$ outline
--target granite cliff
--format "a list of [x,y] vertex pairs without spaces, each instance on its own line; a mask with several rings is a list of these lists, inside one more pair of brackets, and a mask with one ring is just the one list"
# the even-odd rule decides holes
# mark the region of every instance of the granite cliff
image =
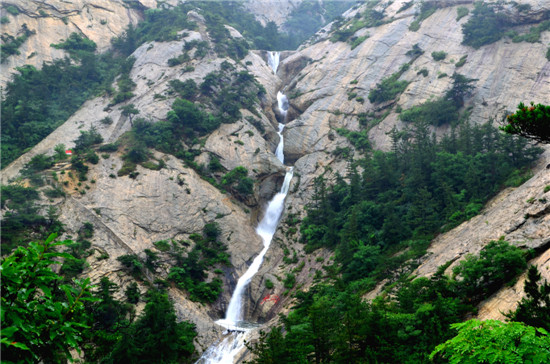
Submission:
[[[284,133],[286,159],[296,167],[280,228],[260,270],[253,280],[247,294],[249,315],[263,321],[271,320],[290,306],[292,298],[282,295],[285,289],[279,278],[297,264],[284,262],[285,250],[292,249],[301,257],[306,255],[286,217],[291,213],[304,216],[303,207],[311,201],[314,178],[328,170],[327,176],[345,172],[348,162],[333,152],[338,148],[354,146],[335,129],[362,130],[357,115],[372,112],[379,122],[369,124],[368,138],[375,149],[389,150],[391,143],[388,133],[392,128],[403,129],[408,126],[398,118],[399,111],[444,94],[453,85],[450,77],[455,71],[475,80],[474,88],[465,101],[473,122],[480,123],[492,118],[498,119],[515,108],[519,101],[550,103],[550,62],[545,56],[550,38],[550,32],[542,31],[539,42],[512,42],[508,37],[476,49],[462,44],[461,27],[469,16],[457,20],[457,7],[473,8],[473,0],[439,1],[433,13],[423,20],[416,31],[410,30],[411,24],[419,18],[420,2],[405,8],[406,1],[380,1],[373,9],[383,14],[382,24],[356,30],[353,36],[364,39],[356,44],[330,40],[336,30],[351,26],[355,15],[363,11],[368,4],[349,10],[337,25],[329,25],[296,51],[283,52],[277,75],[268,67],[266,50],[253,50],[240,62],[216,56],[212,51],[203,59],[191,59],[192,72],[184,72],[185,65],[169,67],[166,60],[180,55],[183,44],[193,40],[211,41],[198,14],[191,14],[199,25],[198,30],[189,32],[179,41],[143,43],[133,54],[136,59],[130,77],[136,84],[133,98],[125,102],[134,104],[144,118],[155,121],[164,119],[174,99],[168,91],[168,81],[193,79],[198,85],[207,74],[219,69],[224,61],[254,76],[267,92],[256,105],[257,115],[242,109],[243,118],[232,124],[224,124],[205,138],[195,162],[206,164],[214,154],[227,170],[244,165],[255,182],[253,197],[246,201],[240,201],[212,186],[195,171],[173,156],[155,152],[155,158],[165,161],[166,167],[156,171],[137,166],[137,178],[112,177],[123,164],[120,152],[112,154],[90,168],[89,179],[95,180],[84,195],[77,192],[68,176],[67,197],[55,200],[68,233],[74,235],[83,221],[92,222],[96,232],[93,242],[96,253],[88,258],[89,266],[84,273],[94,280],[106,275],[123,287],[132,279],[122,271],[116,257],[133,252],[143,257],[145,249],[155,249],[153,243],[160,240],[185,239],[213,220],[219,224],[222,238],[228,245],[232,266],[223,271],[224,293],[214,305],[206,306],[191,302],[186,294],[174,288],[170,289],[179,317],[196,323],[199,334],[196,345],[203,350],[221,336],[222,329],[213,322],[222,316],[236,281],[262,246],[254,230],[266,202],[279,188],[285,169],[273,154],[277,143],[276,93],[282,89],[290,98],[290,109]],[[512,243],[535,249],[538,255],[533,261],[549,281],[550,196],[544,190],[550,183],[548,147],[533,171],[533,177],[519,187],[506,189],[488,203],[479,215],[435,239],[416,271],[419,276],[429,276],[442,264],[479,251],[487,243],[502,236]],[[108,38],[121,34],[127,25],[138,21],[142,10],[156,5],[148,1],[135,2],[131,8],[123,1],[40,2],[24,1],[11,4],[21,11],[5,27],[15,35],[24,23],[37,32],[20,47],[20,55],[9,57],[3,67],[10,69],[31,62],[35,65],[64,55],[62,51],[48,45],[77,31],[96,42],[100,51],[109,47]],[[131,120],[117,107],[109,107],[110,97],[102,96],[88,101],[65,123],[40,143],[3,170],[2,183],[15,178],[19,171],[35,154],[51,153],[56,143],[71,146],[82,130],[95,126],[106,142],[114,142],[131,129]],[[550,6],[543,0],[525,0],[518,3],[531,5],[527,11],[519,12],[511,3],[503,6],[516,22],[514,29],[523,33],[549,16]],[[521,298],[523,277],[515,285],[504,289],[481,304],[480,318],[499,318]],[[380,81],[410,62],[400,77],[410,83],[395,101],[372,105],[367,95]],[[312,282],[311,273],[331,257],[329,251],[319,251],[308,257],[295,280],[305,288]],[[269,11],[259,2],[249,7],[261,17],[281,23],[280,14]],[[171,259],[165,256],[155,276],[166,278]],[[407,54],[416,43],[423,53],[414,58]],[[430,54],[441,51],[448,53],[445,59],[436,62]],[[264,132],[250,122],[245,116],[256,116]],[[280,295],[282,300],[262,302],[268,294]],[[439,136],[449,131],[449,127],[432,128]],[[99,122],[107,115],[114,121],[110,126]],[[276,284],[271,290],[265,287],[266,278]],[[236,30],[231,29],[232,38],[242,37]],[[6,82],[7,72],[2,72],[2,82]],[[461,67],[456,64],[462,59],[467,60]],[[106,252],[108,259],[96,258]]]

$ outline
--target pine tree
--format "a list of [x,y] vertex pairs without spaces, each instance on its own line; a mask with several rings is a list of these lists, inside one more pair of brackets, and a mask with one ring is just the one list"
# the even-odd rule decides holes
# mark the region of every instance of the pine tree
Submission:
[[536,266],[534,265],[529,266],[527,278],[525,282],[524,289],[526,296],[520,302],[516,311],[510,313],[506,316],[512,321],[519,321],[531,326],[540,327],[550,331],[550,284],[546,281],[539,283],[542,279],[541,275]]

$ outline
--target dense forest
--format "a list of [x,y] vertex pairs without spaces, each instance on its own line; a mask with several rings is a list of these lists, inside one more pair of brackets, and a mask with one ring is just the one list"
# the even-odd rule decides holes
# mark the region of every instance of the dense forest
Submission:
[[[66,197],[66,183],[60,181],[61,174],[71,175],[77,194],[84,195],[96,181],[87,174],[101,159],[119,153],[123,164],[108,177],[136,179],[141,167],[155,171],[167,168],[164,160],[156,157],[156,151],[175,157],[211,186],[246,207],[257,183],[245,167],[225,168],[212,153],[207,164],[196,162],[207,136],[222,125],[240,122],[245,111],[259,118],[258,106],[267,91],[246,68],[243,60],[250,50],[286,50],[301,47],[320,27],[334,21],[328,41],[348,43],[352,51],[368,38],[353,36],[357,31],[386,24],[384,11],[373,10],[378,1],[367,2],[365,10],[350,19],[339,16],[356,1],[319,2],[302,1],[279,28],[273,21],[262,25],[241,3],[208,1],[144,10],[142,21],[111,40],[111,50],[100,54],[95,43],[76,33],[50,46],[67,51],[67,57],[43,64],[40,69],[28,65],[17,68],[2,97],[1,165],[2,169],[39,143],[92,97],[103,96],[109,99],[109,108],[120,107],[132,126],[119,140],[107,144],[95,128],[81,131],[69,158],[64,144],[58,144],[51,155],[37,154],[21,169],[18,183],[1,186],[2,304],[2,360],[7,363],[59,363],[74,359],[92,363],[188,363],[199,359],[194,342],[199,332],[192,322],[178,320],[169,288],[180,289],[191,301],[207,306],[219,301],[223,288],[222,274],[232,265],[227,244],[217,222],[209,222],[186,239],[159,240],[141,255],[127,254],[117,257],[122,272],[133,280],[124,290],[105,276],[95,285],[82,276],[93,250],[94,224],[82,220],[75,235],[61,241],[66,230],[54,201]],[[506,239],[492,240],[476,255],[469,254],[452,268],[450,260],[429,278],[413,276],[433,238],[480,214],[485,204],[503,188],[520,186],[532,176],[530,168],[543,151],[532,142],[549,142],[550,106],[520,103],[499,127],[494,119],[482,124],[471,124],[465,102],[474,81],[456,71],[451,77],[451,88],[441,96],[398,112],[405,128],[390,130],[391,148],[386,152],[374,150],[368,138],[369,129],[390,112],[373,121],[369,113],[357,115],[358,131],[334,130],[350,144],[331,153],[348,164],[345,174],[328,168],[315,180],[312,201],[300,211],[286,214],[286,234],[307,254],[328,250],[333,258],[316,271],[312,286],[302,290],[292,272],[281,280],[287,295],[295,300],[287,313],[279,316],[278,323],[247,344],[253,363],[496,363],[523,362],[544,363],[550,361],[550,283],[544,281],[536,266],[527,265],[538,252],[522,249]],[[188,61],[213,56],[226,59],[217,70],[204,76],[202,82],[170,80],[167,95],[174,98],[169,111],[157,123],[140,116],[140,110],[130,103],[137,85],[129,76],[135,61],[131,54],[144,43],[180,40],[183,32],[200,28],[187,14],[192,10],[199,11],[210,40],[186,42],[179,56],[166,60],[170,67],[183,66],[182,73],[194,71]],[[493,6],[477,2],[463,27],[463,44],[477,49],[507,36],[514,42],[537,42],[550,25],[546,19],[523,35],[513,31],[513,24]],[[472,320],[479,303],[527,271],[524,297],[514,311],[504,313],[508,322]],[[411,83],[400,78],[423,52],[416,43],[406,54],[412,60],[368,90],[368,101],[385,111]],[[416,31],[438,6],[426,1],[420,7],[409,30]],[[17,49],[27,38],[3,38],[2,55],[17,55]],[[265,135],[265,127],[254,117],[246,116],[253,133]],[[369,302],[363,297],[381,282],[385,282],[381,295]],[[232,38],[224,24],[236,28],[244,38]],[[435,127],[448,126],[448,132],[436,138]],[[168,260],[174,264],[160,274],[160,263]],[[446,52],[432,52],[433,60],[444,60]],[[109,125],[114,121],[107,117],[97,122]],[[68,166],[59,173],[53,168],[61,164]],[[468,10],[458,10],[458,17],[467,16]],[[178,176],[176,183],[185,187],[185,181]],[[402,12],[414,4],[404,3]]]

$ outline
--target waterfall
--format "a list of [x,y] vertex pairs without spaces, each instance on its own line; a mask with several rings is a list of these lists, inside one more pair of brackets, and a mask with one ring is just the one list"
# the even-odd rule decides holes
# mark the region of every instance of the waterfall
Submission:
[[[197,363],[206,364],[233,364],[236,355],[244,349],[248,331],[256,325],[244,321],[243,304],[243,295],[251,280],[258,271],[269,248],[284,209],[284,202],[289,190],[290,183],[293,175],[293,167],[287,167],[287,171],[280,191],[268,203],[264,216],[256,228],[256,233],[262,238],[263,248],[246,271],[239,279],[229,303],[225,318],[215,322],[226,328],[229,334],[222,341],[206,350]],[[279,132],[280,140],[275,153],[278,159],[284,164],[284,142],[282,134],[285,125],[279,122]],[[289,106],[288,100],[284,94],[278,91],[277,98],[279,111],[284,119]],[[268,52],[268,63],[276,73],[279,61],[279,52]]]
[[289,103],[287,97],[280,90],[277,94],[278,108],[281,115],[283,119],[283,122],[286,118],[287,112],[289,107]]
[[267,54],[267,58],[268,64],[276,75],[278,67],[279,66],[280,52],[273,52],[269,51]]
[[280,138],[275,154],[278,159],[284,164],[284,139],[282,133],[284,128],[284,124],[280,123],[279,122],[279,127],[278,134]]

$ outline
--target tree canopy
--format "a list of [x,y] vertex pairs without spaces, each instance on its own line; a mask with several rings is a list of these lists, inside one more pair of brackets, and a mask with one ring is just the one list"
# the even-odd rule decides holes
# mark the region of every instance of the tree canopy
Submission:
[[509,134],[518,135],[544,143],[550,143],[550,106],[539,104],[535,105],[532,101],[531,106],[527,107],[522,103],[519,104],[515,113],[508,115],[506,119],[507,124],[501,127],[500,129]]

